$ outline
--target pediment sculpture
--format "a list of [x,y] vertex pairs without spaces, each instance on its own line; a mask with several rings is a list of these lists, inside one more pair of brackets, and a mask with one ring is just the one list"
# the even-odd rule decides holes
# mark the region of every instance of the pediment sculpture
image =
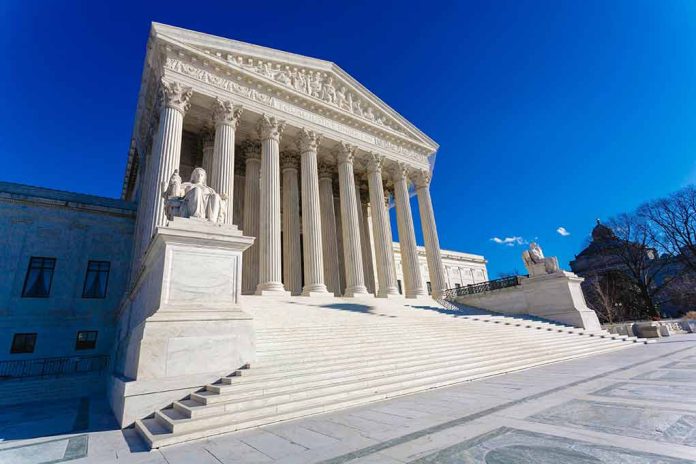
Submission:
[[162,183],[162,193],[165,203],[165,213],[170,220],[174,217],[190,218],[217,223],[224,223],[226,211],[226,195],[217,193],[214,189],[208,186],[206,180],[207,176],[205,170],[199,167],[193,170],[189,182],[183,182],[176,169],[168,181]]
[[535,242],[529,244],[529,249],[524,251],[522,254],[523,261],[530,277],[547,274],[551,274],[560,271],[557,257],[544,257],[543,251],[539,245]]

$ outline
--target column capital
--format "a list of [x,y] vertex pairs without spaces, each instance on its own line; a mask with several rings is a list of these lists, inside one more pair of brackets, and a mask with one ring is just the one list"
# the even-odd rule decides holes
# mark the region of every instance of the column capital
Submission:
[[299,152],[292,150],[284,150],[281,154],[280,163],[282,171],[292,169],[298,172],[300,163]]
[[171,82],[161,81],[160,92],[161,104],[166,107],[174,109],[181,113],[183,115],[187,112],[190,107],[190,100],[193,93],[192,88],[182,86],[176,82]]
[[412,179],[417,188],[428,188],[430,184],[432,176],[430,172],[426,170],[420,170],[413,174]]
[[376,153],[369,153],[367,160],[367,167],[368,173],[376,172],[381,174],[383,168],[385,157]]
[[216,125],[229,125],[236,128],[239,122],[239,119],[242,113],[242,105],[234,105],[229,101],[220,99],[216,97],[213,110],[213,119]]
[[336,146],[334,150],[338,163],[341,164],[347,163],[352,164],[355,157],[355,153],[356,147],[352,145],[342,141],[340,141]]
[[392,176],[394,181],[400,181],[405,180],[407,183],[409,180],[409,168],[405,163],[399,162],[393,166],[391,170]]
[[259,141],[249,140],[247,139],[242,142],[241,146],[241,150],[247,160],[261,160],[261,146]]
[[315,132],[306,128],[302,128],[299,133],[298,137],[296,141],[298,149],[302,153],[309,151],[317,151],[320,142],[322,138],[322,135]]
[[279,121],[273,115],[263,114],[259,119],[257,125],[257,130],[262,141],[263,140],[274,140],[278,142],[286,124],[285,121]]
[[326,161],[320,161],[318,164],[318,176],[321,180],[321,178],[326,178],[333,179],[335,171],[334,166],[325,162]]

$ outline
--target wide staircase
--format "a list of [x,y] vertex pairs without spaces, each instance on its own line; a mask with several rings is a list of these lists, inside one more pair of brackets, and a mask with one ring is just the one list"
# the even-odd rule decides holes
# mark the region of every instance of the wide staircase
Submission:
[[542,365],[629,347],[643,340],[603,332],[594,333],[553,323],[443,307],[432,299],[420,301],[368,299],[364,300],[244,297],[244,309],[254,316],[257,339],[257,359],[251,366],[247,366],[136,423],[136,427],[151,447],[158,447],[271,423],[334,410]]

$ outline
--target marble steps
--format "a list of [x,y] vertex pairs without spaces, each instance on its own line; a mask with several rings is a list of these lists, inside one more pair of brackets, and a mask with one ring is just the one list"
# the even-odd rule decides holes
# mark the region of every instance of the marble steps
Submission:
[[136,421],[136,427],[151,447],[159,447],[256,426],[339,409],[453,384],[531,367],[624,348],[631,344],[610,344],[608,346],[566,351],[537,357],[522,364],[518,362],[506,362],[476,371],[463,371],[456,364],[451,370],[436,376],[411,376],[406,380],[395,384],[392,379],[358,389],[352,388],[319,396],[314,391],[311,397],[265,407],[255,408],[194,419],[188,418],[174,408],[158,411],[153,418]]
[[[219,383],[209,384],[206,388],[209,392],[218,393],[224,393],[228,391],[234,391],[241,393],[246,390],[272,387],[276,384],[294,384],[309,378],[321,379],[327,377],[365,372],[376,369],[386,369],[396,367],[407,367],[411,365],[430,365],[434,356],[439,360],[481,360],[494,359],[518,352],[522,349],[539,350],[547,350],[562,346],[583,346],[587,344],[581,340],[572,339],[558,341],[552,345],[535,343],[531,341],[517,343],[513,346],[502,348],[482,345],[475,349],[465,342],[455,345],[450,345],[424,352],[420,350],[409,351],[405,350],[401,352],[355,357],[334,364],[316,363],[307,363],[302,369],[268,370],[258,373],[252,368],[244,378],[232,377],[224,377]],[[601,340],[603,341],[617,342],[612,340]],[[194,395],[201,396],[200,391]],[[287,375],[291,372],[292,376]]]
[[[273,357],[259,356],[247,378],[261,374],[268,371],[279,372],[289,368],[296,373],[303,365],[310,365],[321,361],[323,365],[332,365],[337,366],[346,360],[351,361],[357,359],[372,359],[386,355],[397,356],[401,354],[411,354],[419,352],[424,355],[443,353],[455,348],[482,352],[499,350],[499,339],[491,340],[490,335],[486,334],[477,337],[439,338],[435,340],[426,340],[416,343],[405,343],[401,340],[377,345],[368,343],[360,346],[353,346],[330,352],[318,351],[314,349],[309,349],[305,351],[290,352]],[[543,345],[548,348],[556,341],[577,340],[584,343],[587,339],[583,337],[557,337],[550,334],[539,334],[535,337],[518,338],[516,345],[525,346],[536,346]]]
[[[546,348],[539,347],[522,353],[513,349],[491,355],[472,356],[468,353],[437,357],[437,362],[425,357],[415,361],[408,358],[389,363],[348,369],[321,374],[310,374],[290,379],[271,381],[260,381],[254,384],[210,385],[203,391],[192,394],[190,399],[198,404],[184,403],[187,407],[195,406],[216,405],[221,403],[238,402],[243,399],[245,403],[260,397],[288,392],[298,389],[329,386],[347,381],[359,381],[390,376],[419,374],[426,372],[430,374],[441,366],[448,367],[455,366],[459,369],[473,369],[498,364],[502,358],[507,361],[521,360],[545,353]],[[585,345],[575,342],[562,345],[553,346],[555,350],[586,349]],[[615,341],[608,340],[594,345],[593,349],[612,345],[617,346]],[[188,408],[179,408],[183,411]]]

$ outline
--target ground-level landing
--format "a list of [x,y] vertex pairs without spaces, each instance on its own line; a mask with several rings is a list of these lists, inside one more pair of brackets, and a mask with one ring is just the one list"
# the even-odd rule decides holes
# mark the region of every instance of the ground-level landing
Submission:
[[459,463],[591,463],[610,462],[645,463],[687,463],[696,461],[696,335],[683,335],[656,343],[539,367],[348,409],[149,451],[134,430],[119,431],[103,398],[86,398],[52,404],[33,404],[4,409],[0,414],[1,431],[0,462],[20,464],[49,462],[138,463],[343,463]]

